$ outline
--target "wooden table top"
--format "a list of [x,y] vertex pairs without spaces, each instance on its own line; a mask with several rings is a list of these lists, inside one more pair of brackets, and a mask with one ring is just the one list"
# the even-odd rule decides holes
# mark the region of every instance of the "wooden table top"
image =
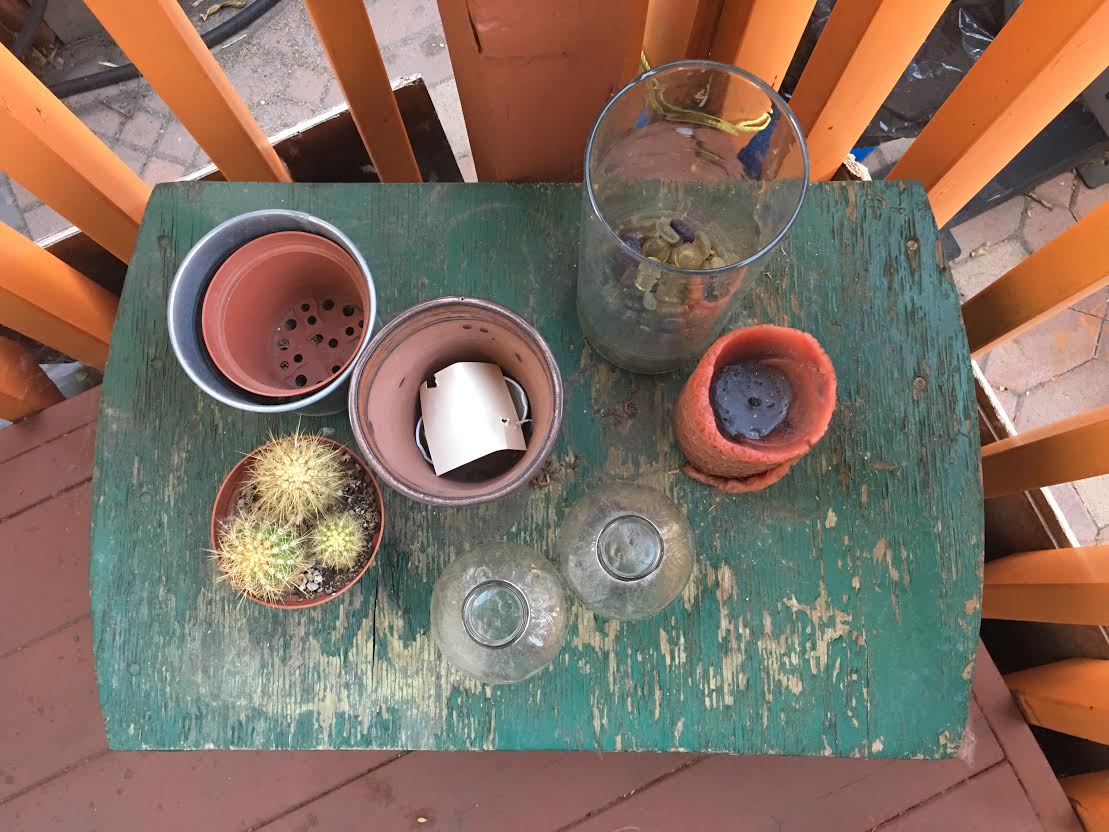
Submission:
[[[758,494],[727,496],[686,479],[670,427],[671,407],[686,373],[636,377],[607,364],[588,348],[577,325],[574,293],[581,194],[577,185],[447,184],[428,185],[185,183],[158,186],[148,206],[120,304],[104,386],[94,475],[91,589],[97,671],[109,745],[115,749],[318,748],[675,750],[886,757],[951,757],[964,732],[979,621],[982,521],[978,434],[970,363],[956,291],[939,263],[936,228],[922,189],[912,183],[815,183],[786,243],[747,273],[748,291],[734,323],[772,322],[807,329],[821,341],[838,371],[838,408],[826,437],[782,482]],[[196,389],[175,362],[166,331],[165,302],[175,267],[201,234],[232,215],[265,207],[303,209],[339,226],[358,244],[373,271],[383,321],[418,301],[449,294],[489,297],[519,312],[541,329],[561,366],[567,395],[562,436],[545,473],[509,499],[469,509],[435,509],[385,492],[385,537],[375,564],[352,591],[320,607],[290,613],[241,602],[217,576],[206,549],[210,505],[225,471],[272,432],[328,428],[350,443],[346,417],[259,416],[223,407]],[[522,684],[490,687],[467,680],[443,661],[429,634],[429,590],[446,562],[474,543],[508,539],[549,554],[561,516],[584,491],[616,477],[661,488],[687,508],[700,559],[685,593],[657,617],[632,623],[598,619],[573,602],[568,643],[551,666]]]

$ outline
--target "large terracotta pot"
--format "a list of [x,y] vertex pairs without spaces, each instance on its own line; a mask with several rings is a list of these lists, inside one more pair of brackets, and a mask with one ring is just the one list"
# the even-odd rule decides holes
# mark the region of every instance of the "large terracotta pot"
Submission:
[[[823,437],[835,408],[836,378],[830,359],[814,337],[799,330],[771,325],[761,325],[734,330],[720,337],[704,355],[681,392],[674,411],[674,430],[679,445],[690,462],[683,470],[692,478],[731,493],[739,493],[760,490],[782,479],[794,463]],[[755,359],[771,363],[785,374],[793,391],[786,424],[761,439],[736,441],[721,433],[711,405],[710,388],[717,373],[729,364]]]
[[[419,304],[398,315],[380,331],[354,369],[347,406],[357,446],[378,475],[394,489],[420,502],[448,506],[472,505],[498,499],[524,486],[538,471],[552,451],[560,428],[563,408],[563,388],[559,369],[549,348],[536,329],[510,310],[483,299],[446,297]],[[525,389],[530,407],[526,452],[507,469],[482,481],[462,481],[449,475],[437,476],[413,439],[419,412],[419,389],[424,380],[445,367],[459,361],[493,362]]]

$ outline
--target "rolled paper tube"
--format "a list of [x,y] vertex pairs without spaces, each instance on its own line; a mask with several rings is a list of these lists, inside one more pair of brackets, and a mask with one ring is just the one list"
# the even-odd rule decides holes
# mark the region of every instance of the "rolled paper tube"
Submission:
[[[779,481],[800,458],[823,437],[835,408],[836,376],[830,360],[815,338],[800,330],[772,325],[760,325],[735,330],[720,337],[707,351],[680,393],[674,412],[674,428],[678,443],[690,463],[683,469],[692,478],[730,493],[740,493],[759,490]],[[731,439],[720,431],[710,400],[710,388],[717,373],[724,368],[742,361],[756,361],[781,371],[789,381],[793,396],[784,423],[761,439]]]

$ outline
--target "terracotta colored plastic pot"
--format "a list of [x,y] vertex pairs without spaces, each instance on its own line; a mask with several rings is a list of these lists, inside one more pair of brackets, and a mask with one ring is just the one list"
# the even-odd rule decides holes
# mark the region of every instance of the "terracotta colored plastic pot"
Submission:
[[[354,368],[348,403],[352,428],[358,448],[381,478],[396,490],[416,500],[433,505],[460,506],[489,502],[517,490],[534,477],[553,449],[561,423],[564,397],[560,372],[551,351],[536,329],[510,310],[484,299],[449,297],[429,301],[410,308],[392,320],[375,337]],[[523,386],[530,405],[530,432],[525,453],[507,469],[491,478],[475,482],[460,481],[448,474],[438,478],[414,441],[414,429],[419,413],[419,386],[436,372],[457,361],[482,361],[494,363]]]
[[285,231],[262,236],[238,248],[217,270],[203,299],[201,320],[204,342],[214,363],[231,382],[252,393],[277,399],[307,395],[331,383],[353,359],[362,338],[370,302],[368,287],[357,263],[339,245],[321,236],[301,231]]
[[[341,589],[334,593],[313,598],[301,598],[293,597],[277,602],[271,602],[249,595],[245,596],[256,603],[279,609],[301,609],[320,605],[335,598],[349,590],[366,572],[375,559],[382,539],[385,520],[382,497],[379,487],[369,468],[352,450],[335,441],[320,436],[321,441],[348,453],[362,471],[371,487],[381,520],[370,544],[371,553],[362,570]],[[210,524],[211,549],[219,555],[219,532],[224,523],[230,519],[259,448],[240,460],[225,477],[218,491],[214,502]]]
[[[735,330],[720,337],[705,354],[682,390],[674,410],[674,427],[677,441],[689,461],[684,470],[691,478],[732,493],[760,490],[780,480],[795,462],[823,437],[835,408],[836,376],[830,360],[815,338],[799,330],[771,325],[760,325]],[[785,423],[760,440],[731,440],[720,432],[710,401],[710,386],[717,372],[730,364],[754,359],[770,363],[785,374],[792,389],[792,399]]]

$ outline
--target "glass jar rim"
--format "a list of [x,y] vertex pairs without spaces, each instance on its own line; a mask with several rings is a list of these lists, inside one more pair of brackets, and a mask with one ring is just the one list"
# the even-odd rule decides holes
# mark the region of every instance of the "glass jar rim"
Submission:
[[[482,647],[490,649],[500,649],[516,643],[526,631],[531,619],[530,606],[522,590],[510,581],[494,578],[482,581],[469,590],[463,601],[461,615],[464,628],[471,640]],[[498,591],[515,602],[518,617],[511,633],[500,638],[491,638],[478,631],[473,619],[479,594],[490,591]]]
[[[583,186],[586,190],[594,213],[611,237],[640,263],[683,277],[713,276],[747,266],[758,260],[775,247],[790,229],[798,216],[810,183],[810,161],[804,134],[792,110],[781,95],[760,78],[738,67],[711,60],[689,59],[663,64],[640,73],[634,77],[609,100],[596,119],[590,133],[585,152]],[[747,80],[766,94],[790,124],[798,140],[802,164],[802,182],[793,210],[788,219],[771,239],[757,251],[744,259],[713,269],[688,270],[650,259],[626,245],[600,208],[595,197],[590,167],[590,162],[598,129],[607,114],[620,99],[651,77],[678,69],[695,69],[699,68],[727,72]]]

